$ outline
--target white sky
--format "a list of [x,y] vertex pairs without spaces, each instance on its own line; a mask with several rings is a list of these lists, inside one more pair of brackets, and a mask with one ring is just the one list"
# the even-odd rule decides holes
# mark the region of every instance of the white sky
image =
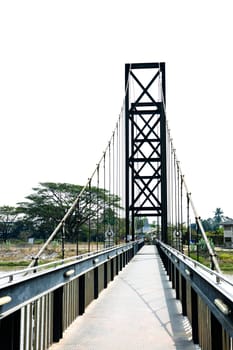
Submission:
[[116,123],[122,104],[124,92],[124,63],[166,61],[167,95],[167,116],[182,169],[201,218],[212,217],[216,207],[221,207],[226,215],[233,217],[232,155],[233,81],[233,57],[232,40],[233,26],[231,1],[201,1],[131,0],[117,1],[97,0],[81,1],[39,0],[17,1],[1,0],[0,5],[0,146],[1,154],[0,205],[14,205],[32,192],[32,188],[44,181],[77,183],[84,184],[101,157]]

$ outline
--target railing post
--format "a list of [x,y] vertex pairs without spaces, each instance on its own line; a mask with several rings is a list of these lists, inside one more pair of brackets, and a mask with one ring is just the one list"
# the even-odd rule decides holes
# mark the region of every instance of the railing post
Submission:
[[97,299],[99,294],[99,273],[98,268],[97,266],[94,270],[94,299]]
[[194,344],[199,344],[198,326],[198,308],[197,295],[195,291],[191,287],[191,309],[192,317],[191,321],[192,327],[192,335]]
[[127,265],[130,259],[129,257],[130,251],[131,250],[127,249],[126,254],[126,263]]
[[114,277],[114,259],[111,259],[110,264],[111,262],[111,281],[113,281]]
[[175,268],[175,283],[176,297],[177,301],[180,297],[180,292],[179,277],[179,272],[177,268]]
[[118,275],[119,271],[119,255],[116,255],[116,275]]
[[125,254],[123,251],[122,256],[122,270],[125,266]]
[[187,316],[187,295],[186,284],[186,280],[181,274],[181,290],[182,296],[181,300],[182,306],[182,312],[183,316]]
[[175,286],[175,268],[173,263],[171,261],[171,275],[172,287],[174,290]]
[[223,343],[222,338],[223,330],[221,325],[214,315],[211,312],[211,336],[212,350],[224,350],[223,347]]
[[82,315],[84,313],[85,309],[85,276],[84,274],[79,277],[79,315]]
[[119,257],[120,257],[120,272],[122,270],[123,264],[123,254],[121,253]]
[[59,287],[61,288],[56,289],[53,294],[53,340],[54,342],[58,342],[62,337],[63,331],[63,287]]
[[169,258],[167,256],[168,271],[169,281],[173,280],[172,279],[172,264]]
[[108,261],[104,263],[104,288],[107,288],[108,282]]
[[19,310],[15,312],[6,317],[1,320],[0,321],[0,348],[6,350],[19,350],[20,348],[20,326],[21,310]]

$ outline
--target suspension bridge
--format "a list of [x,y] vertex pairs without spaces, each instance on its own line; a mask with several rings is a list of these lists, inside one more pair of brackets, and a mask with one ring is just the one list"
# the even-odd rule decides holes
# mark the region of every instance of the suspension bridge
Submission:
[[[125,65],[125,88],[124,101],[115,128],[99,162],[82,190],[43,246],[35,256],[27,269],[5,275],[0,280],[0,343],[2,349],[38,350],[83,349],[202,349],[225,350],[232,349],[233,325],[233,285],[220,271],[215,251],[210,246],[181,169],[166,118],[166,80],[164,63],[134,63]],[[191,222],[195,222],[198,233],[206,242],[210,259],[210,269],[190,258]],[[41,256],[51,242],[58,234],[61,239],[62,259],[41,265]],[[66,233],[71,228],[77,242],[77,256],[66,257]],[[148,218],[153,224],[149,244],[145,244],[144,237],[140,236],[139,223],[141,218]],[[79,255],[80,232],[86,228],[89,251]],[[98,242],[104,241],[105,249],[90,251],[91,236]]]

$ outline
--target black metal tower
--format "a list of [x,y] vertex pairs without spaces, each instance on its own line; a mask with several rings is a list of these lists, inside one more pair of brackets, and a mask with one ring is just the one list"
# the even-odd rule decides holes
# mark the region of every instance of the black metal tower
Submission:
[[166,101],[165,90],[165,63],[134,63],[125,65],[125,79],[126,95],[125,104],[126,170],[126,233],[130,234],[130,227],[133,241],[135,237],[135,217],[160,217],[161,239],[167,243],[167,177],[166,154],[166,126],[165,105]]

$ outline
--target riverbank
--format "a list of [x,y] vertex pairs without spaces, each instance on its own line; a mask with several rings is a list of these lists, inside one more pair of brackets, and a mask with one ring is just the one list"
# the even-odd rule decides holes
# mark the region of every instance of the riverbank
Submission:
[[[0,267],[7,267],[11,268],[16,267],[27,267],[39,251],[43,245],[41,244],[18,243],[18,244],[8,242],[7,244],[0,244]],[[221,271],[228,274],[233,274],[233,250],[229,250],[218,248],[216,248],[217,256]],[[45,263],[54,261],[62,258],[62,248],[60,243],[56,241],[50,243],[50,244],[43,253],[40,258],[39,263]],[[89,251],[94,251],[99,250],[104,248],[103,243],[98,242],[98,246],[96,242],[91,242],[90,245],[86,242],[79,242],[78,247],[78,254],[84,254]],[[65,245],[65,258],[77,255],[77,244],[67,243]],[[210,267],[210,260],[208,255],[199,254],[198,258],[199,262],[203,264],[208,267]],[[197,252],[192,252],[190,257],[196,260],[197,258]]]
[[[9,243],[5,244],[0,244],[0,267],[9,266],[9,267],[20,266],[24,267],[29,265],[30,263],[39,251],[43,245],[41,244],[28,244],[30,243],[22,244],[14,244]],[[52,242],[45,250],[42,254],[40,258],[39,263],[45,263],[54,261],[62,258],[62,249],[61,245],[56,242]],[[98,243],[98,247],[96,242],[91,242],[89,246],[87,242],[80,242],[78,245],[78,254],[83,254],[88,252],[89,250],[92,251],[99,249],[103,249],[103,243]],[[77,244],[67,243],[64,248],[65,258],[77,255]]]

